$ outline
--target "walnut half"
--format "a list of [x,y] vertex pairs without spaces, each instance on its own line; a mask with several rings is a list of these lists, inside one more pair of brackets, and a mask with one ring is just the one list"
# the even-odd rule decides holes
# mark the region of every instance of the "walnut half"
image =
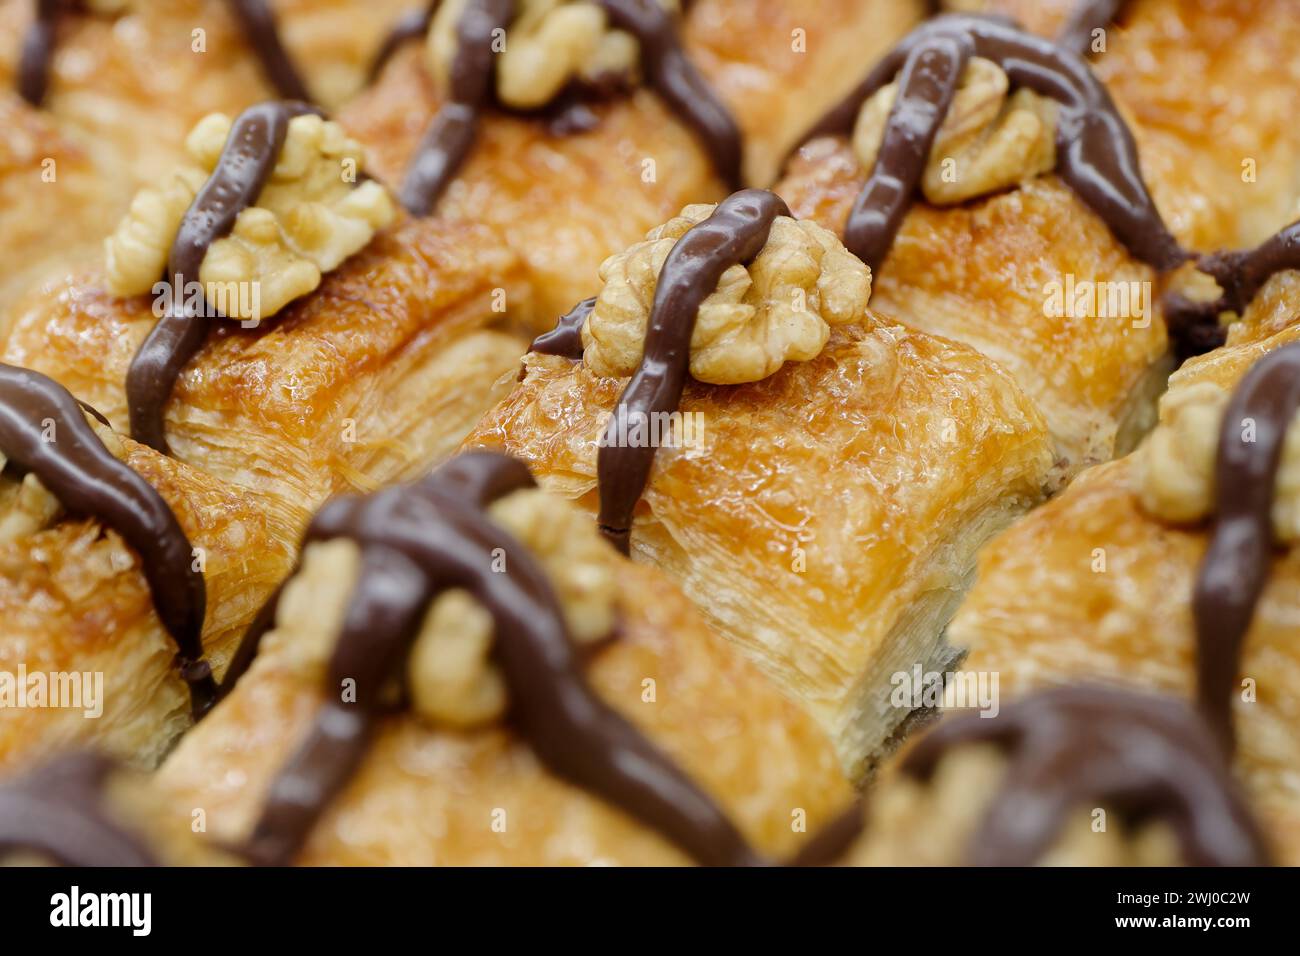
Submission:
[[[338,124],[311,114],[292,118],[279,159],[256,204],[240,212],[230,235],[213,243],[205,255],[198,277],[185,277],[202,283],[210,303],[220,302],[227,317],[254,321],[273,315],[291,301],[316,289],[323,275],[366,245],[377,230],[394,220],[397,208],[385,189],[373,180],[360,181],[364,151]],[[168,255],[185,212],[216,166],[233,124],[228,116],[213,113],[199,122],[187,138],[187,149],[197,165],[179,170],[168,184],[140,190],[114,234],[105,241],[109,290],[117,296],[146,295],[165,273]],[[229,294],[228,289],[256,289],[256,294]]]
[[[1055,135],[1057,103],[1024,88],[1009,95],[1009,80],[1003,70],[993,62],[976,56],[967,63],[950,109],[937,134],[920,184],[926,200],[936,205],[948,205],[1002,190],[1052,170],[1056,166]],[[873,168],[881,146],[887,119],[898,92],[897,83],[888,84],[866,101],[859,112],[852,138],[855,155],[866,168]]]
[[[1172,524],[1197,524],[1212,515],[1215,487],[1214,475],[1220,431],[1230,394],[1212,382],[1200,382],[1168,394],[1162,406],[1162,423],[1154,430],[1137,454],[1138,491],[1142,507],[1151,515]],[[1290,545],[1300,541],[1300,429],[1294,419],[1286,433],[1272,514],[1274,534],[1278,541]],[[1247,440],[1249,423],[1242,422],[1243,440]]]
[[[777,216],[764,247],[749,266],[735,265],[724,272],[716,290],[702,302],[691,341],[690,372],[696,380],[714,384],[735,384],[760,380],[776,372],[785,361],[807,361],[818,355],[829,337],[829,327],[860,320],[871,294],[871,270],[848,251],[834,234],[810,221]],[[679,216],[647,233],[647,240],[605,260],[598,271],[604,285],[582,331],[586,365],[599,375],[630,376],[642,359],[645,336],[660,271],[674,244],[693,226],[710,216],[715,206],[704,204],[685,207]]]

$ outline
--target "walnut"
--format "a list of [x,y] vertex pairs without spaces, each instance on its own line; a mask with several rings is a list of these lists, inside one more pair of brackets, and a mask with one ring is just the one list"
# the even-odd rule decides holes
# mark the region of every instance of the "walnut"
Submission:
[[[453,590],[439,595],[428,609],[410,656],[407,678],[414,710],[432,723],[456,727],[477,726],[500,718],[508,705],[505,684],[492,661],[493,619],[466,591]],[[488,507],[489,516],[524,545],[544,569],[559,600],[573,640],[588,645],[610,634],[615,624],[616,559],[591,522],[573,506],[532,488],[511,494]],[[267,642],[287,649],[295,666],[311,681],[323,678],[361,561],[358,546],[346,538],[310,544],[304,551],[301,571],[287,584],[277,614],[277,626]],[[511,555],[503,555],[508,570]]]
[[[563,0],[519,0],[517,14],[510,27],[497,63],[496,81],[499,100],[516,109],[537,109],[550,101],[573,79],[596,82],[607,76],[633,76],[639,61],[638,41],[628,33],[610,28],[605,10],[594,3]],[[434,76],[445,90],[457,50],[457,25],[466,6],[465,0],[451,0],[441,5],[432,22],[427,43],[427,55]],[[678,0],[658,0],[662,6],[676,13],[679,9]]]
[[[1140,502],[1147,513],[1172,524],[1195,524],[1209,517],[1213,509],[1216,464],[1220,431],[1230,394],[1212,382],[1199,382],[1169,393],[1162,403],[1162,421],[1137,453],[1137,479]],[[1279,541],[1288,545],[1300,541],[1300,430],[1293,421],[1285,437],[1272,514],[1274,534]],[[1244,433],[1248,423],[1240,423]]]
[[[996,63],[975,56],[966,67],[950,109],[937,134],[920,185],[927,200],[936,205],[952,204],[1010,187],[1056,167],[1055,143],[1056,103],[1025,88],[1009,95],[1009,78]],[[875,94],[861,107],[852,137],[854,152],[867,169],[873,167],[883,138],[886,121],[897,94],[897,83],[890,83]]]
[[[255,205],[240,212],[230,235],[211,244],[196,279],[203,283],[207,298],[230,318],[253,321],[273,315],[292,300],[315,290],[324,274],[366,245],[376,231],[394,220],[397,209],[385,189],[370,179],[353,186],[363,164],[362,148],[336,124],[313,114],[292,118],[281,154]],[[164,274],[168,254],[184,213],[216,165],[233,123],[223,114],[213,114],[200,121],[187,139],[187,149],[197,166],[180,170],[166,187],[143,189],[135,198],[126,217],[106,243],[109,289],[116,295],[140,295],[149,292]],[[255,290],[255,294],[239,294],[240,289]]]
[[[64,514],[62,504],[43,484],[35,473],[29,472],[19,480],[13,480],[0,474],[0,544],[8,543],[50,527]],[[85,419],[104,443],[108,451],[120,460],[125,452],[117,435],[92,416],[86,414]],[[0,452],[0,471],[4,466],[7,458]]]
[[[871,294],[871,270],[845,249],[835,235],[810,221],[777,217],[763,249],[749,266],[735,265],[724,272],[716,290],[705,299],[699,311],[691,343],[690,372],[700,382],[731,384],[761,380],[777,371],[785,361],[807,361],[818,355],[829,337],[829,327],[859,320]],[[582,331],[586,364],[599,375],[630,376],[642,359],[645,333],[659,275],[664,262],[677,240],[715,209],[712,205],[686,206],[681,215],[647,234],[647,240],[605,260],[598,273],[605,284]]]

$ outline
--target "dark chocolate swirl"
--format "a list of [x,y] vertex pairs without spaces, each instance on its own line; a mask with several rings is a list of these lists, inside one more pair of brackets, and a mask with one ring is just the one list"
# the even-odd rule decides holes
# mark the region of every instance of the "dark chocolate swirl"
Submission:
[[93,753],[66,754],[22,777],[0,784],[0,859],[12,853],[34,853],[64,866],[91,867],[143,867],[160,865],[152,852],[142,841],[111,819],[104,804],[104,788],[115,767],[112,761]]
[[1091,51],[1094,32],[1115,23],[1128,0],[1080,0],[1055,38],[1057,44],[1081,56],[1087,56]]
[[443,192],[462,166],[473,145],[481,113],[493,99],[494,57],[493,40],[512,23],[516,13],[514,0],[469,0],[456,26],[457,46],[451,69],[448,97],[425,131],[400,188],[399,200],[412,215],[425,216],[431,214]]
[[932,143],[961,76],[960,64],[973,55],[993,61],[1005,71],[1011,83],[1055,100],[1059,105],[1056,134],[1058,174],[1105,223],[1133,256],[1163,272],[1181,265],[1189,257],[1166,227],[1141,177],[1135,141],[1110,96],[1081,57],[999,18],[955,14],[936,17],[916,29],[876,66],[857,88],[818,122],[802,141],[825,135],[848,135],[863,103],[902,71],[897,99],[889,115],[880,152],[845,228],[845,245],[875,270],[882,264],[916,190],[905,188],[918,180],[928,153],[919,150]]
[[[1274,550],[1272,511],[1287,429],[1300,407],[1300,343],[1291,343],[1268,353],[1244,375],[1225,411],[1218,442],[1215,481],[1214,522],[1209,546],[1199,568],[1193,600],[1197,643],[1197,701],[1226,753],[1234,747],[1232,712],[1233,685],[1239,671],[1242,646],[1271,567]],[[1248,441],[1242,431],[1253,422],[1253,434]]]
[[559,319],[555,328],[535,338],[530,347],[530,351],[539,353],[556,355],[575,360],[581,359],[584,351],[581,335],[582,329],[596,302],[596,296],[580,301],[571,311]]
[[18,72],[18,91],[22,98],[34,106],[39,106],[43,101],[48,88],[50,68],[54,51],[59,17],[69,5],[68,0],[36,0],[34,18],[24,38]]
[[629,550],[633,510],[646,485],[656,452],[654,446],[622,447],[618,441],[618,422],[645,418],[677,409],[689,373],[690,344],[701,303],[716,289],[723,272],[734,265],[750,263],[764,247],[775,217],[790,214],[784,200],[767,190],[748,189],[734,193],[717,205],[713,213],[686,233],[672,248],[660,272],[647,328],[642,361],[622,393],[599,448],[597,465],[600,497],[599,522],[603,533],[625,555]]
[[171,285],[171,306],[146,337],[127,371],[126,385],[132,437],[162,453],[171,454],[164,433],[164,410],[180,371],[202,346],[210,327],[211,308],[196,309],[185,293],[186,284],[200,282],[200,265],[213,242],[228,235],[241,211],[255,204],[262,189],[278,161],[291,118],[318,110],[304,103],[271,101],[248,108],[236,119],[215,169],[185,214],[169,254],[168,273]]
[[1187,865],[1258,866],[1268,861],[1264,842],[1203,719],[1182,701],[1094,686],[1069,686],[1039,692],[1002,709],[994,719],[972,714],[948,719],[920,740],[904,759],[903,771],[921,780],[929,779],[944,756],[957,747],[983,743],[1001,746],[1010,761],[1005,777],[967,851],[968,863],[979,866],[1030,866],[1054,846],[1070,813],[1101,803],[1133,825],[1159,820],[1172,827]]
[[[457,25],[457,50],[452,65],[448,98],[430,122],[410,164],[399,194],[403,206],[415,216],[430,216],[445,189],[458,172],[474,144],[477,126],[484,110],[495,101],[493,38],[511,25],[516,14],[514,0],[470,0]],[[632,34],[638,40],[641,60],[649,84],[693,131],[706,149],[719,176],[733,187],[741,181],[741,135],[734,119],[682,49],[676,19],[655,0],[593,0],[606,12],[612,26]],[[552,133],[579,132],[592,128],[594,117],[583,99],[570,88],[566,94],[572,101],[558,103],[546,121]],[[390,38],[398,45],[429,19],[416,20],[413,14],[409,23],[404,21]],[[431,19],[433,8],[425,14]]]
[[[348,680],[355,681],[356,701],[327,700],[307,736],[273,784],[266,804],[248,844],[247,855],[261,863],[284,864],[298,853],[323,810],[356,771],[384,704],[382,691],[400,673],[431,602],[446,589],[464,588],[488,610],[495,623],[494,658],[508,687],[509,721],[551,773],[616,805],[669,839],[700,863],[714,865],[755,864],[760,861],[717,805],[659,750],[595,694],[587,682],[561,610],[544,572],[523,546],[489,520],[483,509],[498,497],[534,484],[525,465],[502,455],[484,452],[461,455],[425,480],[362,497],[335,498],[318,513],[306,534],[306,543],[344,537],[360,545],[363,560],[329,668],[331,696]],[[508,572],[492,571],[492,554],[500,547],[509,557]]]
[[207,604],[203,574],[193,569],[193,548],[169,506],[151,485],[110,453],[86,421],[81,406],[67,390],[41,373],[0,363],[0,451],[21,468],[34,474],[69,513],[97,519],[118,533],[138,553],[160,620],[177,645],[180,674],[189,686],[193,713],[197,719],[211,706],[216,686],[202,651],[201,633]]
[[1179,293],[1171,293],[1165,300],[1166,323],[1179,342],[1185,344],[1181,351],[1184,356],[1200,354],[1223,344],[1226,339],[1226,329],[1220,322],[1220,316],[1227,312],[1242,314],[1269,279],[1280,272],[1300,269],[1300,221],[1289,225],[1253,249],[1212,253],[1198,258],[1197,269],[1215,279],[1221,290],[1219,298],[1207,301],[1193,300]]
[[385,66],[403,45],[426,35],[442,0],[430,0],[426,7],[410,11],[399,19],[385,36],[368,70],[368,82],[374,83]]
[[638,40],[642,65],[650,84],[687,125],[691,127],[705,147],[718,174],[730,188],[737,189],[741,181],[741,135],[734,119],[690,60],[682,47],[675,18],[656,0],[595,0],[608,14],[612,26],[630,33]]

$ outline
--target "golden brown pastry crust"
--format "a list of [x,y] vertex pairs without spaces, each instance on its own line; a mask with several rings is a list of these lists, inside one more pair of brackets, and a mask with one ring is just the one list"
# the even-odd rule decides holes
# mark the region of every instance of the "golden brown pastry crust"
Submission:
[[[467,865],[682,864],[687,859],[668,843],[615,808],[549,775],[527,746],[502,727],[462,732],[433,730],[406,713],[384,720],[359,771],[318,823],[299,862],[310,865]],[[828,742],[813,723],[701,623],[690,604],[657,571],[619,561],[621,627],[616,640],[592,652],[587,674],[597,692],[684,767],[723,807],[760,852],[784,858],[852,798]],[[158,784],[177,814],[204,807],[211,838],[234,842],[248,833],[271,779],[304,733],[322,699],[319,683],[304,676],[298,650],[272,632],[250,672],[218,710],[190,733],[161,769]],[[493,830],[494,812],[504,810],[505,832]],[[646,679],[655,681],[655,702],[644,701]],[[795,832],[801,809],[809,833]]]
[[[903,716],[888,705],[888,674],[936,654],[935,643],[980,543],[1039,496],[1052,463],[1041,418],[1005,372],[973,350],[866,314],[862,327],[838,327],[822,354],[810,362],[791,363],[763,382],[739,386],[687,385],[680,411],[702,421],[702,441],[696,448],[660,449],[633,528],[633,551],[668,571],[721,632],[756,658],[787,692],[807,706],[835,738],[846,767],[856,776]],[[625,380],[595,377],[577,362],[532,354],[525,359],[526,376],[512,395],[485,418],[466,441],[468,447],[498,447],[524,460],[543,485],[595,511],[596,444]]]
[[[907,215],[888,258],[873,275],[873,307],[917,329],[968,343],[1006,367],[1038,406],[1048,424],[1066,475],[1125,449],[1149,422],[1154,380],[1162,378],[1167,342],[1153,270],[1131,257],[1098,218],[1054,175],[1031,180],[1014,190],[953,207],[936,208],[918,201]],[[798,217],[809,218],[839,234],[868,176],[843,138],[821,138],[802,148],[775,189]],[[1084,310],[1061,309],[1062,315],[1048,315],[1049,283],[1061,283],[1064,295],[1067,276],[1079,282],[1105,282],[1146,299],[1146,315],[1093,317]]]
[[[94,746],[143,766],[151,766],[191,721],[188,692],[172,664],[177,648],[159,620],[137,556],[121,538],[94,519],[67,517],[50,527],[0,546],[0,671],[101,673],[103,716],[88,719],[81,708],[0,707],[0,769],[42,760],[61,749]],[[219,678],[249,622],[292,566],[302,512],[285,501],[249,494],[121,437],[125,463],[144,477],[171,507],[194,548],[202,548],[208,608],[201,640]]]
[[[325,277],[319,290],[252,330],[218,319],[207,342],[182,373],[167,408],[167,437],[177,456],[227,481],[275,494],[308,510],[339,489],[365,489],[422,473],[447,454],[507,386],[496,381],[516,365],[523,343],[485,328],[495,318],[494,302],[526,299],[516,260],[485,228],[433,220],[407,220],[379,234],[367,248]],[[102,291],[94,277],[65,281],[54,293],[30,298],[17,318],[3,351],[3,361],[43,371],[97,408],[120,429],[128,427],[124,382],[133,354],[156,321],[151,298],[117,299]]]

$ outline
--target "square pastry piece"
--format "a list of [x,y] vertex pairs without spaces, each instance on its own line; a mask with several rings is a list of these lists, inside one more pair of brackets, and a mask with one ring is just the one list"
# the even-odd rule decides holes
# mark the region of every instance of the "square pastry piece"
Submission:
[[1296,623],[1300,618],[1300,553],[1295,548],[1299,526],[1300,450],[1293,418],[1300,401],[1300,329],[1293,327],[1260,342],[1219,349],[1182,367],[1161,403],[1161,424],[1134,455],[1087,472],[1065,492],[995,540],[980,557],[979,579],[949,628],[950,641],[970,651],[963,668],[998,673],[1003,697],[1018,697],[1044,685],[1083,680],[1118,682],[1191,698],[1209,722],[1222,752],[1228,754],[1262,821],[1278,863],[1300,864],[1300,651]]
[[535,488],[523,464],[495,454],[460,455],[424,479],[366,496],[337,498],[318,513],[306,536],[302,565],[276,603],[272,629],[244,649],[257,654],[226,698],[181,744],[159,772],[158,787],[179,816],[203,806],[210,839],[258,863],[320,865],[748,865],[791,858],[854,801],[829,742],[813,720],[706,626],[696,611],[663,574],[619,557],[580,510]]
[[[596,514],[612,540],[635,556],[669,572],[721,633],[740,645],[828,729],[850,774],[860,777],[907,714],[890,704],[891,676],[916,664],[937,665],[946,657],[940,634],[968,582],[979,545],[1041,497],[1053,459],[1039,412],[1002,368],[966,346],[909,329],[867,309],[871,273],[825,229],[789,217],[774,194],[749,189],[715,207],[694,206],[600,268],[605,287],[534,345],[515,391],[477,426],[467,446],[504,449],[527,462],[542,484]],[[711,261],[714,273],[703,277],[685,262]]]

